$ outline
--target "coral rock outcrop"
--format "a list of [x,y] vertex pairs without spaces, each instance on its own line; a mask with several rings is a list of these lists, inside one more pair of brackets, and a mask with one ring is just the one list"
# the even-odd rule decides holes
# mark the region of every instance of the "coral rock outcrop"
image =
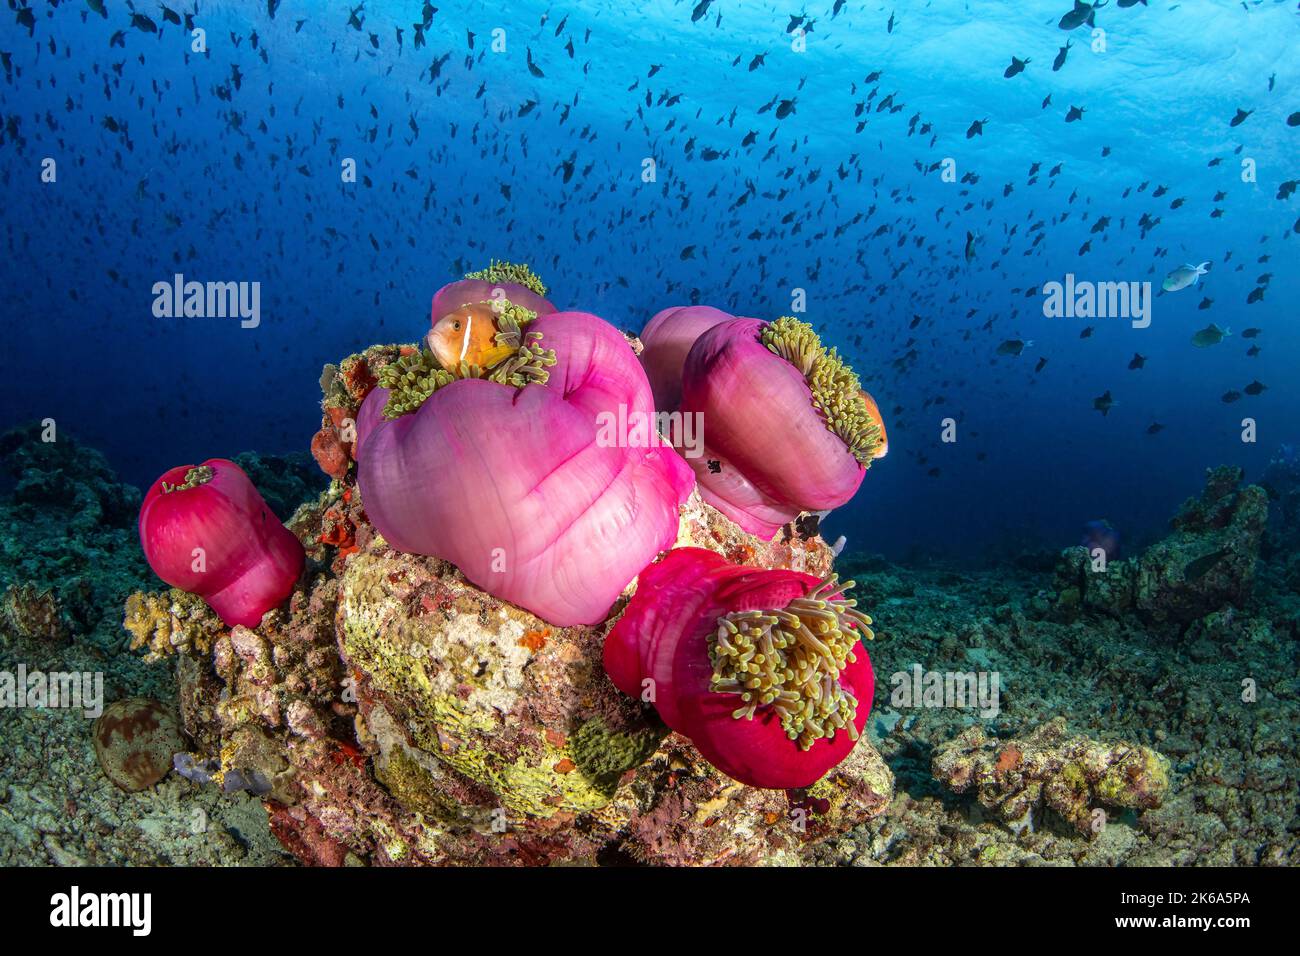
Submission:
[[989,739],[979,727],[971,727],[956,738],[936,748],[932,761],[932,776],[957,794],[973,791],[979,804],[1014,829],[1034,825],[1042,807],[1052,810],[1079,834],[1096,837],[1106,822],[1104,807],[1145,810],[1160,806],[1169,788],[1169,759],[1149,748],[1122,742],[1108,743],[1069,734],[1064,718],[1057,718],[1020,739]]
[[[687,741],[660,724],[651,706],[621,694],[605,674],[601,653],[605,633],[621,613],[634,582],[600,625],[557,628],[476,588],[449,562],[393,550],[369,523],[349,465],[316,500],[300,506],[288,525],[307,550],[308,565],[286,605],[268,613],[257,627],[224,628],[211,612],[169,592],[133,595],[127,607],[126,627],[154,655],[175,653],[183,727],[194,749],[177,757],[177,770],[197,784],[255,793],[265,801],[273,834],[301,861],[312,865],[642,863],[711,865],[797,862],[808,848],[883,811],[893,794],[893,776],[865,736],[841,766],[805,791],[762,790],[740,785],[712,768]],[[694,495],[683,508],[677,545],[711,548],[734,562],[826,574],[834,555],[808,524],[785,526],[770,542],[745,534]],[[379,368],[400,353],[396,346],[376,347],[326,370],[323,429],[345,429]]]
[[1102,570],[1084,548],[1073,548],[1063,552],[1057,570],[1058,608],[1068,613],[1083,610],[1119,615],[1134,613],[1152,624],[1180,627],[1227,605],[1241,606],[1251,597],[1257,560],[1268,519],[1268,496],[1259,486],[1240,487],[1243,475],[1239,468],[1222,467],[1208,470],[1206,486],[1201,496],[1187,500],[1171,523],[1173,533],[1134,558],[1108,562]]

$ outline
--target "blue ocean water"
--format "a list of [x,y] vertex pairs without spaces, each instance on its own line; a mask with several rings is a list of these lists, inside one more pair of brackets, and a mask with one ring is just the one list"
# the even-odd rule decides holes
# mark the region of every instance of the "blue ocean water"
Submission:
[[[807,318],[850,359],[883,410],[891,445],[853,502],[826,521],[854,550],[974,558],[1077,543],[1084,521],[1107,517],[1131,545],[1159,532],[1176,504],[1199,488],[1206,466],[1232,462],[1256,477],[1282,444],[1298,440],[1296,391],[1300,146],[1300,24],[1296,3],[1198,0],[1103,5],[1078,29],[1060,28],[1072,0],[875,2],[482,3],[182,2],[10,0],[0,15],[0,179],[4,184],[2,425],[46,417],[105,454],[126,479],[143,486],[170,466],[246,451],[304,452],[317,425],[321,366],[375,342],[414,341],[428,329],[430,294],[444,283],[495,258],[532,263],[557,301],[635,331],[662,307],[697,302],[767,319],[791,313],[801,291]],[[1179,265],[1211,263],[1196,286],[1153,298],[1148,328],[1121,317],[1047,318],[1041,289],[1051,281],[1160,282]],[[179,274],[194,281],[260,282],[260,320],[156,317],[153,288]],[[1212,324],[1232,334],[1204,348],[1191,338]],[[1107,392],[1115,403],[1104,416],[1093,404]],[[1013,56],[1029,63],[1008,79]]]

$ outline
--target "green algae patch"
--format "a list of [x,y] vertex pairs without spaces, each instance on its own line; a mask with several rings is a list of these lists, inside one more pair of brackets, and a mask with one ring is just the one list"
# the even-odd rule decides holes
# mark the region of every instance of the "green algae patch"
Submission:
[[412,811],[445,823],[469,822],[459,802],[447,795],[433,773],[424,767],[401,747],[394,747],[382,762],[376,762],[375,771],[376,777],[403,806]]
[[623,774],[640,766],[652,756],[667,733],[667,728],[649,727],[639,732],[612,732],[601,718],[593,718],[582,723],[570,737],[568,742],[574,763],[585,778],[597,789],[609,796],[613,795]]
[[[428,765],[418,766],[422,753],[489,791],[510,814],[549,818],[558,812],[587,813],[609,804],[622,774],[651,756],[666,731],[637,725],[620,732],[583,713],[602,709],[585,685],[570,685],[577,672],[565,656],[575,650],[554,637],[540,660],[525,637],[537,620],[493,600],[453,576],[440,576],[449,569],[431,559],[370,553],[357,554],[348,564],[339,607],[338,631],[344,658],[363,676],[358,694],[377,695],[401,726],[415,751],[395,760],[384,772],[385,782],[403,804],[441,818],[445,805],[435,792],[446,785]],[[433,594],[439,609],[427,611]],[[577,723],[577,731],[562,732]]]

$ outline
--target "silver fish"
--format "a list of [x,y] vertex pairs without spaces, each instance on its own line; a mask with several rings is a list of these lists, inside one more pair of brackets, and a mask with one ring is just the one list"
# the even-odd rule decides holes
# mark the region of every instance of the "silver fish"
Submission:
[[1162,288],[1168,292],[1178,291],[1196,284],[1201,276],[1207,274],[1211,265],[1210,261],[1205,261],[1198,266],[1190,264],[1185,264],[1170,272],[1163,281]]

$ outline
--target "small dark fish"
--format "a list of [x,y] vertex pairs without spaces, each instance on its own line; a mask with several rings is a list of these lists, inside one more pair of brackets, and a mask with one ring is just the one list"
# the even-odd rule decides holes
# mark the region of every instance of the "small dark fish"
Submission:
[[1154,421],[1146,430],[1146,434],[1153,435],[1157,434],[1166,427],[1162,424]]
[[1253,396],[1260,395],[1263,391],[1267,390],[1267,386],[1257,380],[1254,380],[1243,389],[1246,394]]
[[982,135],[984,126],[989,119],[973,121],[966,133],[966,138],[970,139],[977,135]]
[[1128,366],[1129,370],[1138,370],[1143,368],[1147,359],[1143,356],[1135,352],[1135,353]]
[[1103,395],[1098,397],[1093,400],[1093,408],[1099,411],[1103,416],[1107,416],[1110,409],[1117,404],[1113,399],[1108,389]]
[[783,119],[796,112],[795,111],[796,100],[792,98],[785,100],[781,100],[776,109],[775,115],[778,120]]
[[820,515],[812,513],[802,515],[796,520],[795,525],[796,530],[802,540],[806,541],[815,536],[819,533]]
[[1011,63],[1004,72],[1004,78],[1011,78],[1023,72],[1026,65],[1031,62],[1029,57],[1022,60],[1012,56]]
[[1224,548],[1193,560],[1186,565],[1183,570],[1183,577],[1185,582],[1194,582],[1205,576],[1210,570],[1229,554],[1229,549]]
[[693,10],[691,17],[692,22],[697,22],[702,19],[707,15],[708,9],[713,0],[700,0]]
[[1067,44],[1060,48],[1054,60],[1052,68],[1053,72],[1059,71],[1065,63],[1070,49],[1072,45],[1071,41],[1067,40]]
[[1226,404],[1231,404],[1237,402],[1242,397],[1241,392],[1234,390],[1229,390],[1222,395],[1221,401]]
[[1256,338],[1262,331],[1262,329],[1254,327],[1245,329],[1241,334],[1241,337],[1251,339]]
[[1081,120],[1086,110],[1072,105],[1066,115],[1065,122],[1069,123]]
[[1212,324],[1198,331],[1191,338],[1191,343],[1199,348],[1206,348],[1220,343],[1230,332]]
[[1241,125],[1254,111],[1252,110],[1248,111],[1238,108],[1234,117],[1230,122],[1230,127],[1236,127]]
[[1095,11],[1107,4],[1099,1],[1095,4],[1090,4],[1080,0],[1075,0],[1073,9],[1061,17],[1058,23],[1059,28],[1063,30],[1073,30],[1086,23],[1089,26],[1095,26]]
[[1003,341],[997,350],[997,354],[1019,356],[1027,346],[1032,345],[1032,342],[1027,342],[1017,339]]

